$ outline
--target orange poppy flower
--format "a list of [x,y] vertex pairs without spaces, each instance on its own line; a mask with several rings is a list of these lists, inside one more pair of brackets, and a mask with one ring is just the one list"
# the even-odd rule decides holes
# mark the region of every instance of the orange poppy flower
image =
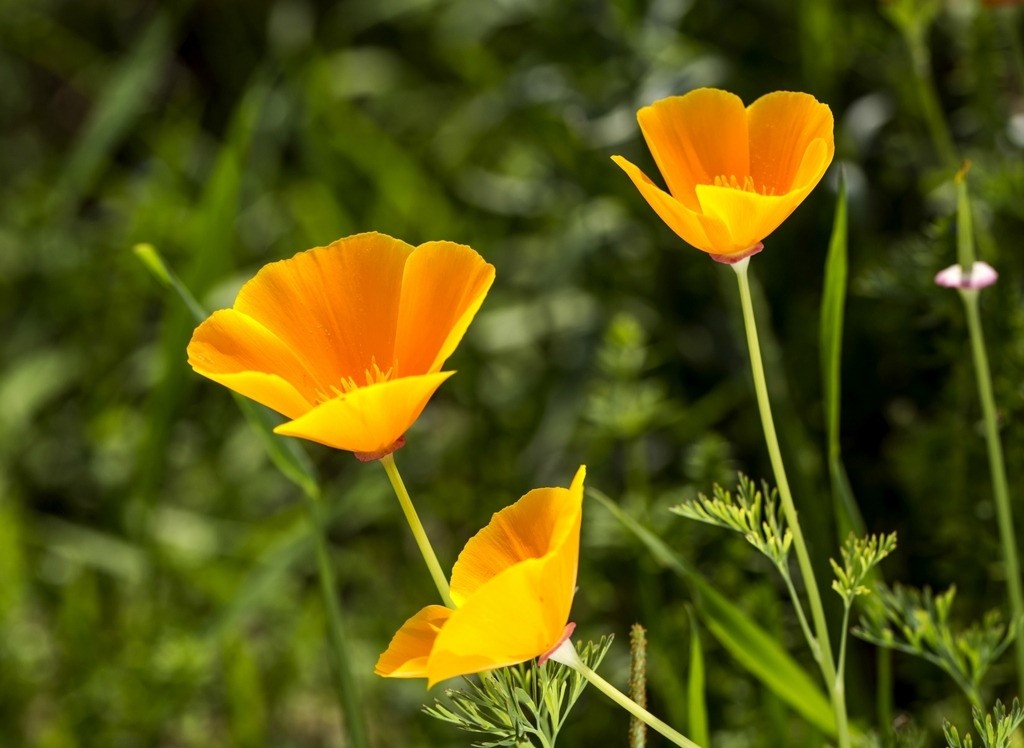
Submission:
[[367,233],[345,238],[268,265],[242,287],[232,308],[215,312],[197,328],[188,347],[189,362],[195,371],[290,418],[274,431],[354,452],[362,459],[376,459],[398,448],[437,387],[454,372],[439,371],[465,333],[493,281],[495,272],[472,248],[448,242],[431,242],[415,247],[380,233]]
[[551,653],[573,628],[567,622],[576,585],[585,467],[579,469],[570,487],[534,489],[512,505],[494,514],[489,524],[468,542],[453,568],[450,590],[456,609],[431,604],[421,610],[402,626],[378,661],[374,672],[385,677],[427,678],[429,687],[445,679],[512,665]]
[[638,111],[638,122],[656,163],[667,184],[668,193],[656,186],[639,168],[620,156],[611,157],[628,175],[660,218],[686,242],[724,262],[735,262],[761,250],[763,240],[787,218],[821,179],[834,156],[833,119],[830,109],[806,93],[770,92],[746,108],[736,95],[716,89],[702,88],[683,95],[663,99]]

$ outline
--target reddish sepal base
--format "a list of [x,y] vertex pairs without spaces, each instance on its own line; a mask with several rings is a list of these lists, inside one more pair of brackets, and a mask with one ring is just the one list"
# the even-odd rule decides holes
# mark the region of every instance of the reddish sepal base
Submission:
[[396,451],[405,445],[406,440],[404,436],[401,436],[389,448],[375,452],[353,452],[354,456],[361,462],[369,462],[381,459],[383,457]]
[[538,664],[543,666],[554,652],[567,640],[568,640],[576,628],[576,624],[573,622],[568,622],[561,636],[555,644],[547,651],[538,657]]
[[765,246],[760,242],[744,252],[732,255],[727,255],[709,254],[714,261],[724,264],[732,265],[744,259],[762,251]]

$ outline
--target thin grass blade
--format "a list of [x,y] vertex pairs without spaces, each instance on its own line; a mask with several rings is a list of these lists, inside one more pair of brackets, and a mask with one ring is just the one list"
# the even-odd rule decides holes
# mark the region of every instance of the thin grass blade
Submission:
[[132,51],[122,59],[110,76],[94,106],[83,133],[67,160],[59,181],[53,192],[53,200],[58,206],[72,205],[94,185],[104,167],[110,163],[109,156],[132,128],[156,90],[156,84],[162,72],[171,47],[171,22],[164,16],[158,16],[147,28]]
[[697,617],[688,609],[690,624],[690,657],[688,671],[687,693],[688,715],[688,726],[689,734],[696,743],[706,746],[710,745],[705,686],[705,672],[704,659]]
[[841,169],[833,229],[826,260],[819,334],[824,405],[826,425],[828,465],[839,538],[844,538],[851,532],[859,536],[865,533],[865,525],[849,484],[841,458],[840,438],[841,386],[841,362],[844,316],[848,274],[848,240],[847,191],[845,178]]

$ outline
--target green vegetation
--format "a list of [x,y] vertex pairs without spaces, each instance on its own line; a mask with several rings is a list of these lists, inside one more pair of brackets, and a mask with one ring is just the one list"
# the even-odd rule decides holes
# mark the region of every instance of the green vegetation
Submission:
[[[949,725],[974,725],[983,745],[1006,745],[1022,714],[996,704],[1020,697],[1001,541],[983,421],[963,304],[932,277],[957,259],[957,168],[966,159],[978,258],[996,266],[1001,280],[971,300],[983,322],[992,393],[1018,537],[1024,512],[1024,252],[1024,71],[1020,9],[974,2],[699,1],[264,0],[209,2],[5,2],[0,39],[0,449],[0,746],[320,747],[345,745],[307,497],[318,491],[351,668],[372,746],[468,746],[474,737],[424,713],[424,705],[453,723],[494,718],[465,696],[444,702],[444,688],[373,676],[374,661],[404,620],[438,596],[381,468],[311,443],[272,452],[225,390],[195,375],[185,361],[193,313],[138,260],[135,245],[154,246],[205,309],[229,307],[239,286],[263,264],[353,233],[377,229],[414,244],[440,238],[471,245],[497,267],[497,281],[449,366],[455,370],[394,455],[444,570],[491,515],[537,485],[566,486],[580,463],[589,467],[575,607],[578,643],[591,641],[604,678],[623,687],[630,679],[629,628],[645,627],[647,707],[671,725],[714,746],[823,746],[837,728],[801,611],[788,603],[805,589],[773,564],[794,572],[750,375],[734,274],[681,242],[655,215],[609,156],[619,153],[657,174],[634,118],[639,106],[704,85],[732,90],[748,103],[769,90],[807,90],[834,111],[837,161],[819,187],[751,260],[750,288],[783,456],[837,653],[855,745],[971,745]],[[559,746],[627,744],[630,717],[589,688],[562,724],[534,722],[533,700],[511,719],[559,734]],[[537,699],[560,687],[567,705],[582,684],[566,670],[542,682],[527,664],[491,683],[502,698],[527,684]],[[852,607],[860,638],[840,639],[839,624]],[[250,419],[277,418],[250,404]]]

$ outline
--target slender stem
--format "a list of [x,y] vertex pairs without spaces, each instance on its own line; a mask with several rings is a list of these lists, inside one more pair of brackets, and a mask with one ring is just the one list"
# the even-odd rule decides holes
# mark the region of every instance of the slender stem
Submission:
[[988,456],[1004,560],[1013,627],[1017,630],[1015,649],[1019,693],[1024,694],[1024,602],[1022,594],[1021,580],[1006,471],[1001,443],[998,433],[996,412],[990,371],[978,306],[978,290],[965,289],[960,291],[964,304],[967,318],[979,395],[983,413]]
[[937,152],[947,166],[955,168],[959,162],[955,145],[944,118],[932,74],[930,57],[923,29],[916,28],[902,30],[911,57],[915,86],[922,112]]
[[819,661],[821,657],[820,647],[815,636],[811,630],[805,614],[802,603],[797,593],[792,581],[791,576],[786,569],[782,574],[788,590],[802,630],[816,661]]
[[847,648],[849,620],[852,601],[844,600],[844,610],[840,636],[840,646],[837,667],[837,680],[844,683],[846,654]]
[[380,459],[391,483],[416,542],[442,600],[447,607],[454,608],[447,579],[438,561],[431,544],[411,500],[409,494],[399,473],[392,454],[388,454]]
[[369,745],[363,712],[360,706],[355,680],[349,667],[350,657],[339,604],[335,591],[335,580],[330,562],[319,489],[307,489],[306,494],[310,522],[315,542],[319,579],[327,615],[332,657],[332,668],[336,694],[348,734],[349,744],[355,748],[365,748]]
[[582,675],[595,687],[621,707],[678,746],[685,748],[702,748],[699,744],[695,743],[637,704],[591,669],[580,659],[571,641],[567,639],[550,655],[551,659],[574,669]]
[[769,396],[760,349],[747,272],[749,257],[732,265],[737,277],[755,389],[766,442],[784,513],[791,532],[814,623],[820,655],[817,659],[832,700],[840,748],[850,748],[850,735],[845,700],[845,686],[837,677],[822,601],[786,474],[771,411]]

